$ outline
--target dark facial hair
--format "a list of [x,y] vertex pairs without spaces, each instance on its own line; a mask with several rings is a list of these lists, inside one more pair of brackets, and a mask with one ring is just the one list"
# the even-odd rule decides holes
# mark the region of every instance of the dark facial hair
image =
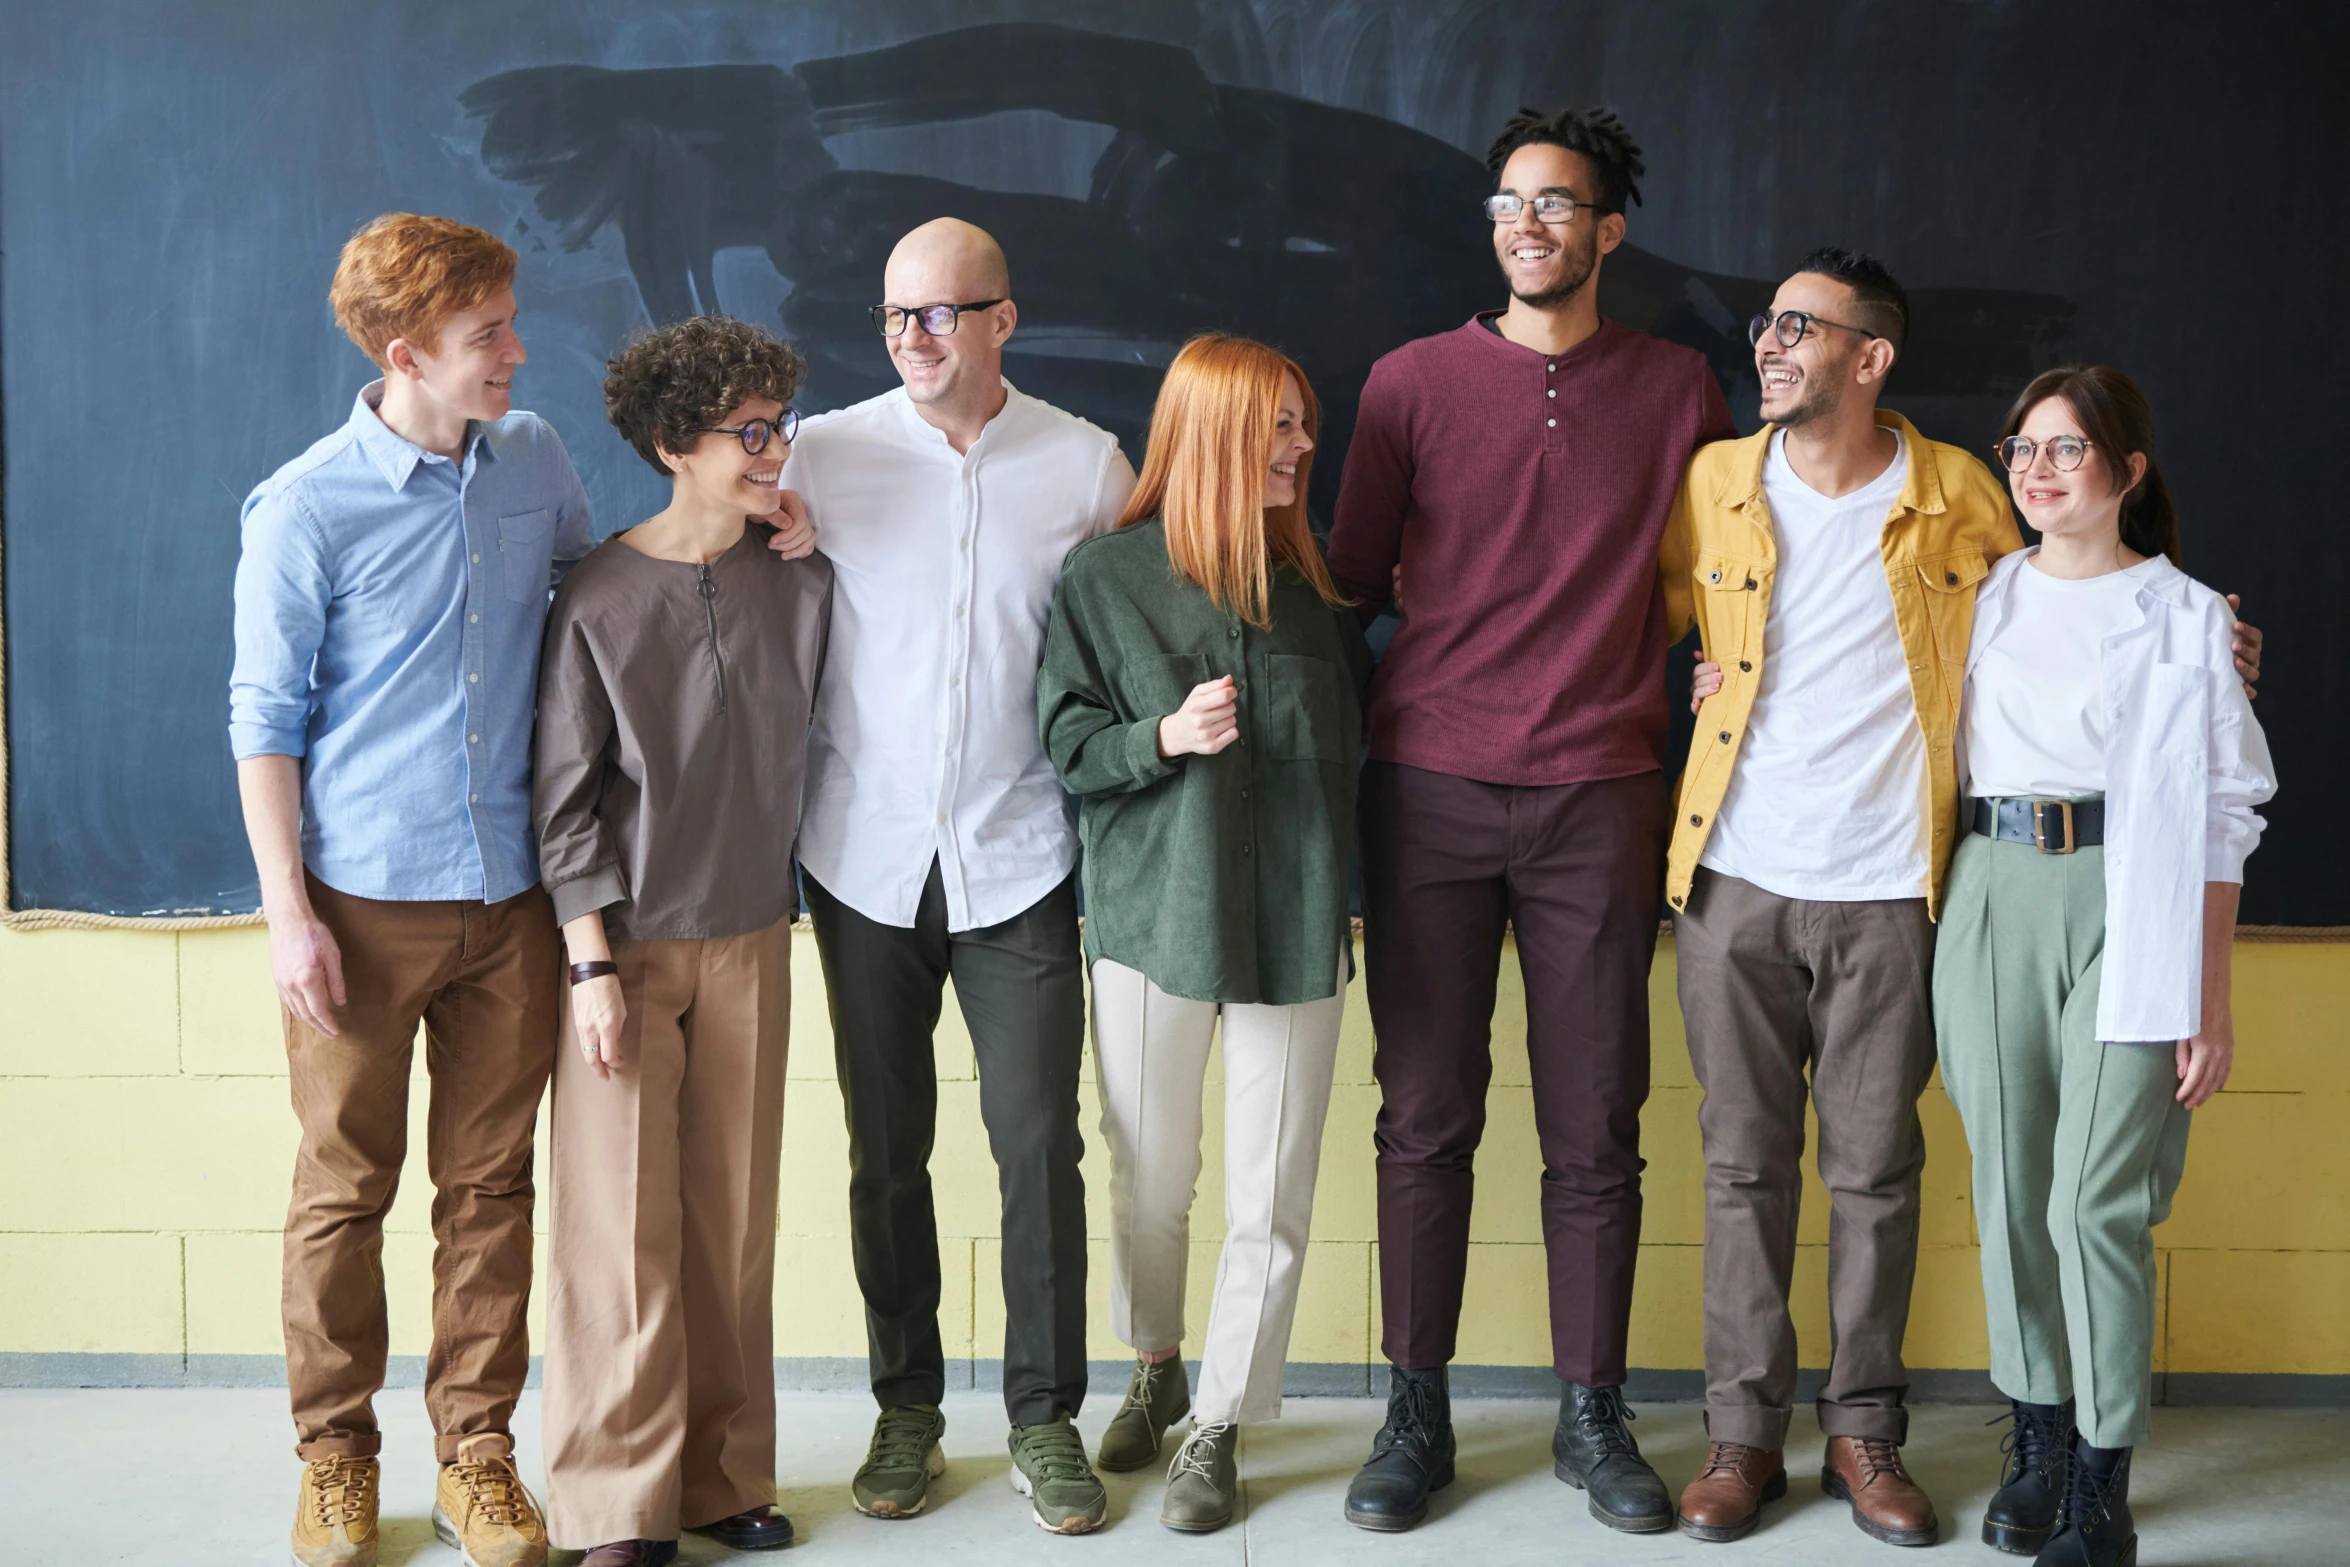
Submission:
[[1537,309],[1556,307],[1574,297],[1591,279],[1597,262],[1596,226],[1585,225],[1577,236],[1583,243],[1572,248],[1562,244],[1561,253],[1567,270],[1558,284],[1537,294],[1523,294],[1511,289],[1515,298]]

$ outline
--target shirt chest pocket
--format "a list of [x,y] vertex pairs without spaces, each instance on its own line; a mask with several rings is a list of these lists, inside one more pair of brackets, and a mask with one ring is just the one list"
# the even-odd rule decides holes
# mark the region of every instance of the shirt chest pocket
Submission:
[[517,603],[545,597],[551,588],[551,540],[553,512],[544,510],[500,517],[497,522],[500,558],[500,572],[506,598]]
[[1332,662],[1311,656],[1272,654],[1267,657],[1271,689],[1265,695],[1264,742],[1269,759],[1351,763],[1344,709],[1346,698],[1343,672]]
[[1972,550],[1918,562],[1916,567],[1927,618],[1937,653],[1945,663],[1962,668],[1968,655],[1972,627],[1975,589],[1989,571],[1989,563],[1980,551]]
[[1738,557],[1713,555],[1700,557],[1693,574],[1705,653],[1712,662],[1729,663],[1743,658],[1750,662],[1756,649],[1748,644],[1750,630],[1760,625],[1754,606],[1758,603],[1762,573],[1754,564]]

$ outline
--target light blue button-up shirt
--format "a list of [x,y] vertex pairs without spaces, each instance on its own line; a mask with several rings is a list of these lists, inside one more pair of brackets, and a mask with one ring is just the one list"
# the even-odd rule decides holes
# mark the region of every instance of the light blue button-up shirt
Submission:
[[592,544],[587,496],[555,431],[526,411],[472,427],[460,463],[429,453],[391,432],[377,415],[381,381],[362,390],[347,424],[259,485],[243,504],[229,731],[235,757],[283,754],[303,758],[302,857],[313,875],[343,893],[384,900],[505,900],[539,883],[537,844],[531,821],[531,743],[540,650],[555,562],[579,559]]

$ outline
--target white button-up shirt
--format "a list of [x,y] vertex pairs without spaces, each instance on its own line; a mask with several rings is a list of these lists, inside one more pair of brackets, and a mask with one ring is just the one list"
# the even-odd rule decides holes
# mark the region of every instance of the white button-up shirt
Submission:
[[[2158,556],[2137,589],[2138,618],[2120,625],[2101,642],[2098,683],[2104,721],[2106,772],[2104,858],[2106,920],[2096,1037],[2107,1042],[2167,1042],[2192,1037],[2200,1028],[2204,884],[2238,881],[2265,825],[2253,808],[2273,796],[2277,786],[2269,749],[2235,670],[2232,649],[2234,618],[2223,598]],[[2009,614],[2011,586],[2033,550],[2002,558],[1978,590],[1968,665],[1970,679]]]
[[1133,490],[1134,473],[1111,435],[1006,383],[1007,403],[963,455],[920,416],[902,389],[805,422],[782,480],[805,498],[836,576],[830,636],[810,734],[800,857],[808,873],[844,903],[879,923],[911,929],[933,858],[940,868],[951,932],[1003,923],[1037,902],[1072,871],[1077,846],[1058,783],[1040,741],[1036,687],[1049,614],[1064,557],[1076,545],[1112,527]]

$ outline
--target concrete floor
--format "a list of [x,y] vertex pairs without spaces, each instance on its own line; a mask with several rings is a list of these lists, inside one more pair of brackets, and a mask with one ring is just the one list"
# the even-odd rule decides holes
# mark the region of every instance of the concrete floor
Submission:
[[[948,1471],[926,1516],[890,1525],[854,1514],[845,1483],[862,1456],[873,1410],[862,1394],[784,1394],[781,1503],[799,1527],[801,1545],[782,1561],[1009,1563],[1039,1560],[1273,1564],[1347,1562],[1353,1567],[1497,1567],[1524,1562],[1796,1562],[1812,1567],[1895,1561],[1817,1490],[1818,1432],[1801,1416],[1789,1453],[1794,1486],[1753,1537],[1732,1547],[1611,1533],[1586,1515],[1582,1496],[1552,1479],[1546,1447],[1554,1410],[1532,1401],[1466,1401],[1456,1406],[1461,1474],[1418,1532],[1372,1536],[1343,1524],[1340,1499],[1382,1413],[1369,1399],[1291,1399],[1285,1420],[1244,1433],[1242,1520],[1214,1536],[1180,1537],[1156,1524],[1160,1475],[1110,1476],[1110,1524],[1101,1536],[1060,1541],[1037,1531],[1007,1483],[1001,1402],[986,1392],[949,1397]],[[0,1555],[10,1566],[220,1567],[283,1562],[297,1477],[282,1392],[253,1390],[0,1391],[0,1510],[11,1536]],[[2350,1411],[2163,1409],[2136,1479],[2142,1565],[2310,1567],[2350,1562]],[[1942,1559],[2010,1562],[1977,1543],[1979,1513],[1996,1477],[1996,1437],[1981,1406],[1927,1406],[1916,1411],[1908,1460],[1943,1512]],[[458,1557],[433,1541],[429,1436],[418,1393],[390,1392],[379,1403],[386,1430],[383,1567],[456,1567]],[[1634,1428],[1669,1485],[1684,1482],[1702,1452],[1703,1434],[1693,1405],[1650,1405]],[[518,1416],[526,1475],[537,1482],[536,1394]],[[749,1561],[688,1536],[684,1562]],[[1106,1396],[1081,1421],[1091,1442],[1116,1406]]]

